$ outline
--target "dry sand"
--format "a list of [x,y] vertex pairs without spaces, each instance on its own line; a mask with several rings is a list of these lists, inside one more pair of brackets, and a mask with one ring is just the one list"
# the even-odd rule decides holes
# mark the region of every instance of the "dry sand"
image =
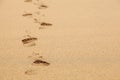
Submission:
[[[40,14],[45,14],[45,16],[34,16],[41,19],[41,21],[45,21],[52,22],[53,26],[42,29],[38,29],[38,24],[35,24],[33,20],[29,17],[24,17],[21,15],[25,12],[36,12],[38,9],[31,3],[25,3],[24,0],[1,0],[0,3],[0,60],[0,80],[120,80],[120,23],[120,0],[44,0],[45,4],[49,5],[49,9],[42,9]],[[33,55],[33,52],[36,52],[43,56],[44,60],[48,61],[51,64],[48,66],[35,66],[31,64],[33,60],[29,56]],[[25,35],[31,35],[38,38],[38,41],[36,42],[36,46],[31,47],[27,47],[23,45],[21,41]],[[28,74],[24,73],[28,70]]]

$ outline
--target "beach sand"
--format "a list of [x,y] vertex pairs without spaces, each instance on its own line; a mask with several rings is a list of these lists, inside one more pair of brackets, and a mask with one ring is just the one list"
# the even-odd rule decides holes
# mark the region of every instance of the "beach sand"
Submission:
[[[36,6],[31,3],[25,3],[24,0],[1,0],[0,3],[0,60],[0,80],[120,80],[120,36],[120,1],[118,0],[44,0],[44,3],[50,6],[46,9],[38,10]],[[34,20],[30,17],[25,17],[21,15],[26,12],[30,12],[34,13],[40,11],[41,16],[34,15],[35,18],[40,18],[40,21],[45,21],[50,22],[54,25],[44,28],[46,29],[39,29],[38,24],[34,23]],[[41,66],[31,65],[34,59],[29,56],[34,56],[34,53],[39,53],[40,56],[43,56],[44,60],[51,64],[47,66],[39,65]],[[35,46],[24,46],[21,40],[25,38],[26,35],[30,35],[38,38]]]

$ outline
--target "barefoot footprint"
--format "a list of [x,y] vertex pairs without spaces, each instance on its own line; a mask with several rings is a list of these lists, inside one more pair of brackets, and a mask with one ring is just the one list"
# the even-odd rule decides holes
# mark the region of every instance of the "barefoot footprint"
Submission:
[[27,46],[28,47],[35,46],[36,45],[36,41],[39,40],[35,37],[27,36],[28,37],[22,40],[23,45]]
[[39,53],[33,53],[33,55],[28,57],[32,59],[33,59],[32,65],[36,65],[41,66],[39,65],[43,66],[47,66],[51,64],[50,63],[44,60],[42,56],[39,55]]

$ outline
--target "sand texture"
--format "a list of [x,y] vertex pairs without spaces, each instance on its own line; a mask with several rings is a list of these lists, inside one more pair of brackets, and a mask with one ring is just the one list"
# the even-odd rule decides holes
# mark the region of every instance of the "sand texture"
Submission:
[[0,0],[0,80],[120,80],[120,0]]

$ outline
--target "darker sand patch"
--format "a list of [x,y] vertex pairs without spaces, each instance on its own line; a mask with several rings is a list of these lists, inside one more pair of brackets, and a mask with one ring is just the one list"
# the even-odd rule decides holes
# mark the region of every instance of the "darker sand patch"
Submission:
[[41,22],[41,26],[52,26],[52,24],[50,23],[45,22]]
[[46,61],[45,61],[38,59],[34,61],[33,60],[33,65],[38,65],[49,66],[51,64]]
[[32,16],[34,14],[30,13],[26,13],[21,16],[27,17],[25,16]]
[[44,9],[48,8],[48,6],[43,4],[39,6],[38,9]]
[[32,0],[26,0],[23,2],[32,2]]
[[39,39],[35,37],[27,36],[29,37],[22,40],[23,45],[27,46],[28,47],[35,46],[36,45],[36,41]]
[[25,74],[28,75],[35,75],[36,73],[36,71],[31,69],[29,69],[25,71]]

